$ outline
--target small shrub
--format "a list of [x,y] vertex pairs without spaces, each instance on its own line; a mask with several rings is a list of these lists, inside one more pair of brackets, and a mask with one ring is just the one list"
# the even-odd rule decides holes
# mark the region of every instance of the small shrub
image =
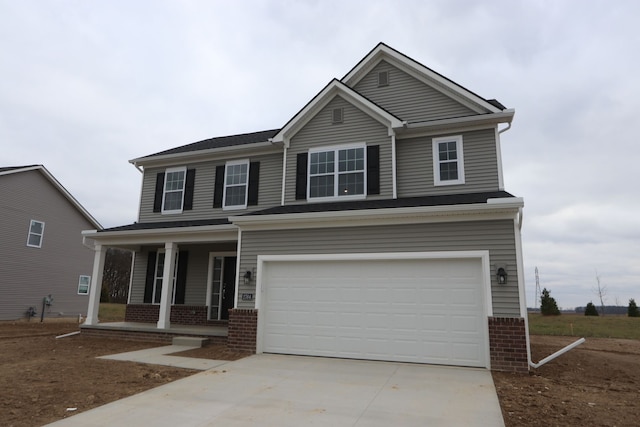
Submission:
[[640,317],[640,311],[639,311],[635,301],[633,298],[629,300],[628,312],[628,316],[631,317]]
[[589,302],[586,307],[584,312],[585,316],[599,316],[599,314],[595,305],[591,302]]
[[560,311],[554,298],[550,296],[550,292],[545,287],[542,292],[541,299],[541,303],[540,310],[542,314],[546,316],[553,315],[560,315]]

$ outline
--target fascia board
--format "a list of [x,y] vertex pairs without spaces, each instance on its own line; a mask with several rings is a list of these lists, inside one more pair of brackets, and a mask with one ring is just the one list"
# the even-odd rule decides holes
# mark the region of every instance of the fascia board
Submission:
[[163,228],[140,230],[129,230],[106,232],[99,232],[95,230],[86,230],[82,232],[83,237],[93,240],[100,244],[107,245],[136,245],[174,242],[178,243],[183,242],[187,242],[191,243],[198,242],[229,241],[237,240],[238,232],[238,227],[232,224],[227,225],[187,227]]
[[431,206],[427,207],[394,208],[351,211],[316,212],[312,213],[230,217],[229,220],[243,230],[284,229],[307,228],[323,228],[420,223],[439,222],[452,222],[499,219],[514,219],[523,205],[522,199],[504,199],[510,201],[481,204]]
[[135,166],[152,167],[174,164],[181,162],[195,162],[211,160],[219,158],[229,159],[229,157],[234,155],[241,156],[251,154],[252,156],[274,152],[281,152],[282,148],[269,141],[261,142],[201,150],[148,157],[142,157],[130,160],[128,161]]
[[339,81],[334,79],[310,102],[271,139],[272,142],[277,143],[284,142],[287,147],[291,138],[337,95],[341,96],[367,114],[388,127],[392,129],[402,127],[404,122],[373,103]]
[[29,171],[39,170],[50,183],[54,185],[71,204],[94,226],[98,229],[103,229],[102,225],[87,211],[71,193],[67,191],[65,187],[42,165],[36,165],[12,170],[0,173],[0,176]]
[[422,122],[408,123],[403,130],[396,135],[398,139],[415,137],[434,134],[445,130],[460,131],[466,131],[484,128],[502,123],[511,123],[515,114],[515,110],[510,109],[495,113],[444,119]]
[[398,52],[383,44],[380,44],[371,52],[367,56],[363,61],[346,75],[342,80],[347,85],[353,87],[372,69],[381,61],[385,59],[414,77],[442,92],[449,96],[453,95],[456,99],[479,113],[478,106],[486,111],[495,113],[503,111],[489,103],[484,99],[414,60]]

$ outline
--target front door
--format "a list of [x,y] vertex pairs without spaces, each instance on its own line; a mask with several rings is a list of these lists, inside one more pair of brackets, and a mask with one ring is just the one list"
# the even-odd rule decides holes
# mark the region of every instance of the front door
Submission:
[[209,263],[209,280],[207,293],[208,309],[208,320],[228,320],[228,310],[234,307],[235,293],[236,268],[237,258],[229,253],[211,253]]
[[223,277],[222,294],[221,315],[221,319],[228,320],[229,316],[228,309],[234,308],[235,290],[235,282],[237,257],[225,257],[224,260]]

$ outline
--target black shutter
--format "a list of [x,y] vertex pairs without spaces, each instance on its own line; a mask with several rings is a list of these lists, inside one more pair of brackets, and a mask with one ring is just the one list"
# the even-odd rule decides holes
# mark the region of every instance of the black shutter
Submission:
[[195,181],[195,169],[188,169],[186,173],[185,187],[183,209],[186,210],[192,210],[193,206],[194,187]]
[[155,272],[157,252],[149,252],[148,255],[146,275],[145,284],[144,296],[143,303],[152,303],[153,295],[153,288],[155,277]]
[[164,189],[164,176],[166,175],[162,172],[157,174],[156,179],[155,194],[154,199],[153,212],[161,212],[162,206],[162,201]]
[[258,204],[258,196],[259,178],[260,162],[251,162],[249,167],[248,188],[248,196],[247,203],[249,206]]
[[213,207],[218,208],[222,207],[223,194],[224,188],[224,180],[225,166],[221,165],[216,167],[215,179],[214,188],[214,192]]
[[379,153],[379,145],[374,145],[372,146],[367,146],[367,194],[370,195],[380,194]]
[[295,200],[307,199],[307,165],[308,153],[300,153],[297,155],[296,176],[296,183]]
[[179,251],[178,257],[177,270],[176,281],[175,300],[175,304],[184,304],[185,299],[187,271],[188,251]]

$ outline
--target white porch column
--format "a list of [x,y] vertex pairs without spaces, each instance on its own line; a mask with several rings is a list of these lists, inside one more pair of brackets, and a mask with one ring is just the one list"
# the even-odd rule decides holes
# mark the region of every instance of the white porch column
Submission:
[[165,329],[170,327],[170,316],[173,291],[173,280],[175,268],[175,256],[177,249],[177,245],[173,242],[167,242],[165,245],[165,253],[162,286],[160,305],[159,318],[157,324],[157,329]]
[[95,251],[92,275],[89,297],[89,301],[87,313],[87,317],[84,323],[87,325],[94,325],[98,324],[98,314],[100,301],[101,289],[103,278],[104,264],[105,266],[106,249],[100,244],[95,244]]

